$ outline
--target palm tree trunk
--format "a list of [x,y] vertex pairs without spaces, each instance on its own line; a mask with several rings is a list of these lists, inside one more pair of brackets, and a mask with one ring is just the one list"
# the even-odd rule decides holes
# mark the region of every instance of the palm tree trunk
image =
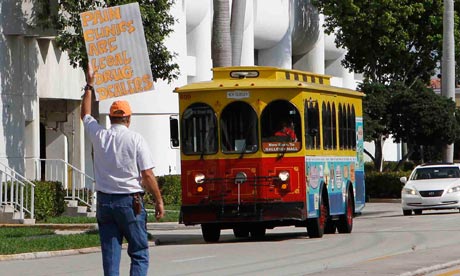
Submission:
[[212,53],[213,67],[217,67],[232,66],[231,40],[230,27],[229,0],[213,0],[213,7],[214,11],[213,20],[212,41],[211,39],[212,47]]
[[232,3],[231,27],[231,32],[232,54],[232,66],[241,66],[241,57],[242,47],[244,28],[244,24],[246,5],[246,0],[233,0]]

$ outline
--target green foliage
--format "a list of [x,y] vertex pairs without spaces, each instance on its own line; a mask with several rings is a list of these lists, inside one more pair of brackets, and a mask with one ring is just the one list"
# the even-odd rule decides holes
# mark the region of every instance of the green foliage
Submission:
[[[164,204],[167,205],[181,205],[182,194],[181,193],[181,180],[180,175],[164,175],[166,176],[161,176],[157,178],[158,183],[163,196]],[[151,200],[147,202],[152,202],[152,200]]]
[[366,172],[365,177],[366,193],[367,197],[372,198],[400,198],[403,185],[400,181],[400,177],[410,175],[410,171],[406,171],[404,172],[387,172],[383,173],[379,172]]
[[390,99],[387,86],[379,83],[372,83],[365,81],[359,85],[358,89],[364,92],[365,96],[363,100],[364,122],[364,140],[371,142],[383,136],[387,136],[389,133],[388,127],[389,115],[387,111]]
[[38,220],[45,220],[50,217],[55,217],[60,215],[64,212],[65,208],[65,200],[64,202],[65,193],[61,183],[60,182],[42,181],[34,181],[35,187],[35,218]]
[[[399,81],[410,84],[417,79],[428,81],[433,74],[441,55],[442,44],[443,0],[394,0],[384,1],[350,0],[337,1],[321,0],[314,0],[313,2],[325,16],[326,33],[336,33],[336,44],[339,48],[343,47],[348,50],[344,61],[344,65],[356,72],[361,73],[373,82],[385,83],[389,81]],[[456,30],[455,37],[459,38],[459,32]]]
[[86,70],[88,62],[80,19],[80,13],[91,10],[137,2],[139,3],[144,29],[152,72],[153,80],[160,79],[171,81],[178,77],[178,65],[172,61],[176,54],[169,52],[163,43],[164,39],[174,30],[170,27],[174,24],[174,18],[169,14],[169,10],[173,4],[173,0],[157,0],[153,1],[147,0],[102,0],[98,1],[88,0],[64,0],[58,1],[58,11],[55,12],[48,7],[50,1],[46,0],[36,0],[37,10],[38,25],[44,28],[51,27],[56,29],[57,33],[56,38],[57,46],[63,51],[67,51],[69,55],[70,63],[73,67],[80,67]]
[[389,115],[389,129],[395,141],[404,142],[409,142],[421,146],[440,146],[453,143],[460,134],[455,115],[455,103],[450,99],[434,93],[432,89],[425,86],[421,82],[417,82],[412,88],[408,88],[402,84],[395,83],[389,87],[391,96],[387,111]]

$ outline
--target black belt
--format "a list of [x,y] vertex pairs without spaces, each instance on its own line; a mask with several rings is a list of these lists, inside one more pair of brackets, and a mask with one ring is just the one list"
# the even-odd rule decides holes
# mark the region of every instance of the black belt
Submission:
[[136,197],[134,196],[139,196],[143,197],[145,194],[145,192],[141,192],[131,193],[123,194],[115,193],[111,194],[102,192],[101,191],[97,191],[98,194],[114,196],[131,196]]

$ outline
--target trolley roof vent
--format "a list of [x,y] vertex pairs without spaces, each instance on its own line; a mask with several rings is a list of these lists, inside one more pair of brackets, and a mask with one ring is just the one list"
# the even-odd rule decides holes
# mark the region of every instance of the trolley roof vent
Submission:
[[230,76],[233,78],[237,78],[241,79],[248,78],[256,78],[259,76],[259,72],[254,70],[249,71],[245,70],[246,71],[232,71],[230,72]]

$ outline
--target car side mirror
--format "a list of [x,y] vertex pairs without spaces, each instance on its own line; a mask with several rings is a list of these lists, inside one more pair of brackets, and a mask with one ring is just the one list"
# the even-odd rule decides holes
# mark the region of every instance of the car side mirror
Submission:
[[407,177],[403,176],[405,177],[401,177],[400,179],[400,183],[401,181],[404,185],[407,181]]

